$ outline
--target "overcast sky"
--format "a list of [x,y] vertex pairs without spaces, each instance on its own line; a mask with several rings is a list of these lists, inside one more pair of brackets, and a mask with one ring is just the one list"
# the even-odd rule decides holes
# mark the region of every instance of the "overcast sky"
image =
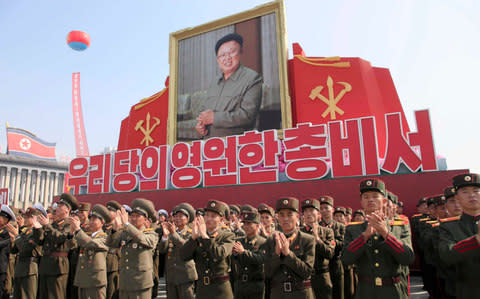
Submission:
[[[164,82],[169,73],[168,54],[170,33],[250,9],[267,1],[208,1],[204,0],[162,1],[158,0],[126,1],[54,1],[0,0],[0,122],[0,143],[2,154],[6,151],[5,121],[12,126],[31,130],[44,140],[57,143],[57,156],[75,156],[75,148],[71,104],[71,72],[81,72],[81,93],[87,138],[91,155],[101,152],[106,147],[117,145],[121,119],[126,117],[132,105],[164,88]],[[423,109],[430,109],[436,152],[446,157],[449,169],[469,168],[473,171],[480,172],[478,120],[480,108],[477,91],[480,65],[480,22],[478,16],[480,1],[423,0],[373,1],[313,1],[285,0],[289,49],[293,42],[299,42],[308,56],[332,56],[359,57],[369,61],[375,66],[389,68],[411,127],[415,131],[413,111]],[[68,32],[74,29],[88,31],[92,40],[91,48],[83,52],[75,52],[66,45],[65,39]]]

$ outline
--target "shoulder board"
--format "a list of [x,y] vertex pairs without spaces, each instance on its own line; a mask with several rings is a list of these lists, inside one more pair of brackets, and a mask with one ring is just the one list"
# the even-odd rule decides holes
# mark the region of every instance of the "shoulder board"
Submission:
[[25,233],[28,229],[28,227],[23,227],[21,230],[22,233]]
[[407,215],[402,214],[398,215],[398,218],[406,220],[410,219],[406,216]]
[[390,225],[397,226],[401,225],[405,225],[408,224],[408,221],[402,220],[392,220],[394,221],[390,221]]
[[437,227],[441,224],[438,222],[433,224],[432,223],[432,227]]
[[359,225],[365,223],[363,222],[351,222],[347,224],[346,225],[346,226]]
[[446,222],[454,221],[455,220],[459,220],[460,218],[460,216],[455,216],[457,217],[453,217],[441,219],[439,221],[443,223]]
[[189,228],[187,230],[188,233],[192,233],[193,230]]
[[429,220],[431,221],[426,221],[426,223],[431,224],[438,223],[438,221],[436,220]]
[[409,222],[409,219],[404,216],[398,215],[400,216],[395,217],[394,220],[397,221],[405,221]]
[[101,232],[97,234],[96,233],[95,238],[96,238],[108,236],[107,235],[105,232]]
[[426,217],[428,218],[422,218],[418,220],[421,221],[424,222],[422,221],[427,221],[431,218]]
[[143,231],[145,232],[150,232],[154,231],[154,228],[148,228]]
[[416,215],[412,215],[411,218],[415,217],[419,217],[423,215],[421,214],[414,214]]

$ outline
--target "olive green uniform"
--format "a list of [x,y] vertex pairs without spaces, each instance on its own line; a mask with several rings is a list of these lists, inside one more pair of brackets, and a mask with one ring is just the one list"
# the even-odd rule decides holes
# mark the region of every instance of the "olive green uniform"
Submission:
[[[106,299],[118,299],[119,295],[119,275],[118,270],[120,254],[120,250],[117,248],[109,248],[106,258],[107,276],[107,282]],[[105,231],[108,237],[116,232],[113,229],[111,224],[105,225]]]
[[402,269],[401,265],[410,265],[415,259],[411,243],[411,237],[407,230],[393,229],[398,223],[390,222],[387,226],[389,232],[385,240],[380,234],[374,234],[367,240],[364,239],[363,233],[368,225],[367,221],[362,223],[351,223],[346,227],[345,241],[345,245],[342,256],[342,261],[347,265],[356,264],[358,272],[358,286],[356,291],[355,298],[409,298],[401,282]]
[[82,230],[80,230],[75,234],[75,239],[79,247],[79,257],[74,281],[74,285],[78,287],[78,298],[100,299],[104,299],[106,295],[107,276],[106,263],[106,257],[108,250],[106,243],[107,234],[102,230],[90,236]]
[[153,285],[153,268],[152,264],[153,256],[153,249],[157,246],[158,236],[152,229],[139,230],[131,224],[125,224],[124,228],[107,237],[107,246],[115,248],[120,248],[119,285],[120,294],[119,298],[124,299],[136,298],[143,299],[151,299],[151,289]]
[[335,239],[335,253],[333,257],[330,261],[330,274],[333,286],[332,291],[333,298],[342,299],[344,298],[344,273],[343,266],[342,262],[340,258],[344,243],[345,227],[344,225],[334,220],[332,220],[328,223],[323,220],[320,223],[321,226],[330,228],[333,230]]
[[295,237],[291,242],[289,247],[290,251],[289,255],[285,256],[282,253],[279,257],[274,250],[276,245],[274,236],[269,237],[266,242],[266,250],[265,273],[271,280],[271,293],[270,298],[274,299],[281,298],[315,298],[311,286],[311,276],[314,270],[315,256],[315,239],[310,235],[296,230]]
[[40,279],[39,280],[39,289],[38,294],[40,299],[59,299],[66,298],[67,290],[66,291],[69,270],[68,251],[76,246],[75,241],[71,239],[73,236],[70,231],[70,225],[63,220],[59,220],[43,226],[43,241],[39,244],[43,245],[43,255],[40,261],[39,270]]
[[216,298],[223,299],[233,298],[232,290],[229,278],[230,259],[234,243],[234,234],[226,230],[218,229],[215,233],[211,234],[210,238],[206,239],[199,237],[196,239],[189,239],[180,250],[181,257],[185,260],[194,260],[198,276],[196,298],[201,299],[207,298],[212,299]]
[[186,261],[183,260],[180,254],[180,250],[182,247],[191,236],[192,230],[186,226],[182,231],[175,232],[174,234],[169,235],[167,239],[162,238],[159,244],[159,252],[165,255],[165,269],[167,289],[167,299],[186,298],[184,299],[194,298],[194,281],[198,279],[194,261],[190,259]]
[[[318,234],[320,239],[315,246],[315,256],[314,273],[311,278],[313,290],[316,299],[326,298],[324,299],[332,298],[332,283],[329,270],[329,265],[330,259],[332,259],[335,253],[335,242],[333,230],[327,227],[318,226]],[[313,235],[313,228],[307,225],[303,226],[300,231]]]
[[240,254],[232,254],[232,264],[234,280],[234,295],[235,299],[260,299],[264,298],[264,281],[265,277],[264,270],[265,250],[264,246],[266,239],[260,236],[256,236],[250,239],[246,236],[236,240],[241,243],[244,248],[244,252]]
[[27,298],[36,298],[38,286],[38,264],[42,249],[39,245],[40,241],[43,236],[43,229],[34,230],[30,228],[24,227],[16,239],[12,248],[12,252],[17,254],[17,259],[15,264],[14,277],[14,299]]
[[480,245],[477,240],[479,216],[471,216],[464,213],[458,220],[445,221],[440,224],[439,231],[440,242],[439,247],[440,258],[448,265],[456,265],[456,294],[457,298],[478,298],[480,291],[479,275],[480,263]]

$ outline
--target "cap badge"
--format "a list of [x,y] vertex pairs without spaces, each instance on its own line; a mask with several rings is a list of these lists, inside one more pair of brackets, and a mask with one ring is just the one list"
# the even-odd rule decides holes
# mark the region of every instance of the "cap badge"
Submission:
[[465,176],[464,180],[468,182],[471,181],[472,177],[471,179],[471,176]]
[[288,205],[288,201],[289,203],[288,199],[284,199],[283,202],[284,205]]
[[212,202],[210,205],[210,207],[213,207],[211,208],[215,207],[216,203],[215,205],[215,202]]
[[371,186],[372,184],[372,180],[371,182],[370,180],[366,182],[367,187],[368,186]]
[[310,201],[308,200],[306,200],[306,204],[310,204]]

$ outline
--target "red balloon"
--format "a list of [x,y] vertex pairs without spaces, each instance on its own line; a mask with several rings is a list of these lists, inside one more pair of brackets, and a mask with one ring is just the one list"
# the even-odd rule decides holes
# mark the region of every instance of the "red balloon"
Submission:
[[67,44],[73,49],[77,51],[82,51],[87,49],[90,45],[90,37],[86,32],[74,30],[70,32],[67,36]]

